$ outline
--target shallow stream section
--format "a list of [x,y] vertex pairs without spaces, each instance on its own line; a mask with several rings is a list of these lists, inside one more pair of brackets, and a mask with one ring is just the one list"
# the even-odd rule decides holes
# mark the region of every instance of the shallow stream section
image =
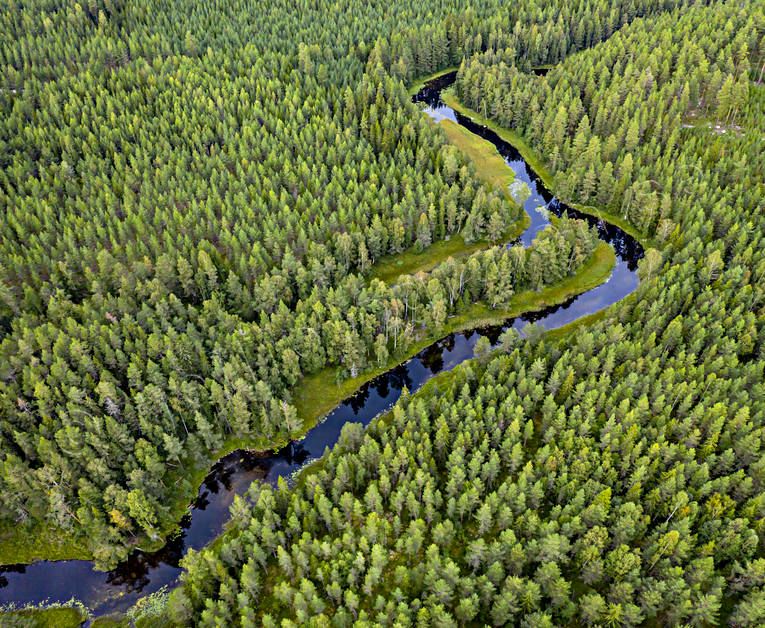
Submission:
[[343,425],[349,421],[366,424],[398,400],[404,387],[413,393],[437,373],[450,370],[472,357],[477,340],[484,335],[494,344],[504,330],[511,327],[520,329],[530,322],[538,323],[546,329],[558,328],[621,300],[637,287],[636,263],[643,255],[643,247],[622,229],[566,206],[550,193],[514,147],[500,139],[495,133],[446,106],[441,99],[441,91],[455,82],[456,71],[432,80],[413,97],[414,102],[425,102],[424,111],[436,121],[450,119],[494,144],[517,179],[526,183],[531,193],[523,204],[531,219],[531,224],[518,240],[526,247],[537,233],[549,223],[549,213],[582,219],[596,227],[600,238],[615,249],[617,261],[610,278],[604,283],[559,305],[508,320],[504,325],[481,328],[468,332],[452,334],[431,345],[409,360],[370,381],[333,411],[303,438],[274,453],[265,455],[236,451],[218,461],[204,481],[195,500],[180,523],[177,532],[162,549],[152,553],[137,551],[115,569],[107,573],[95,571],[91,562],[82,560],[44,561],[33,564],[0,567],[0,604],[13,602],[18,605],[79,599],[97,615],[126,610],[139,598],[156,591],[164,585],[174,586],[181,571],[179,561],[190,548],[199,550],[221,534],[235,495],[244,493],[254,480],[276,484],[279,477],[287,478],[336,443]]

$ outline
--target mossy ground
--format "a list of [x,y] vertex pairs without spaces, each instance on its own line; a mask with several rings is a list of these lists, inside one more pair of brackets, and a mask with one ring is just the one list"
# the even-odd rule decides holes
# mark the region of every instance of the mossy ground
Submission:
[[11,628],[78,628],[88,619],[79,608],[52,608],[50,609],[30,609],[0,613],[0,626]]
[[59,560],[77,558],[88,559],[90,555],[83,540],[72,537],[71,533],[57,528],[37,526],[33,527],[21,524],[13,526],[9,525],[0,525],[0,565],[27,563],[37,560]]

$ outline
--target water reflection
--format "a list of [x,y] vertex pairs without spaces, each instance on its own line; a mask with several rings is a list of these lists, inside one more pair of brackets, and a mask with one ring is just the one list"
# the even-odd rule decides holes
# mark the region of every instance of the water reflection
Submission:
[[332,412],[302,439],[268,456],[238,450],[216,462],[201,487],[197,497],[179,524],[177,532],[160,551],[150,553],[137,551],[110,573],[95,572],[89,561],[62,561],[0,567],[0,603],[17,602],[67,601],[74,596],[99,614],[127,609],[141,596],[155,591],[164,585],[174,585],[180,573],[179,560],[190,548],[199,549],[221,534],[235,495],[244,493],[253,481],[263,481],[275,484],[279,477],[288,477],[336,443],[343,425],[349,421],[366,424],[397,401],[404,387],[413,393],[435,374],[451,369],[472,356],[477,340],[484,335],[495,345],[502,331],[510,327],[520,329],[533,321],[549,329],[559,327],[614,303],[637,288],[636,266],[643,253],[641,245],[619,228],[577,211],[557,200],[529,168],[517,150],[494,133],[447,107],[441,99],[441,90],[454,82],[457,73],[452,73],[431,82],[414,97],[413,101],[427,103],[426,112],[437,120],[447,118],[494,143],[517,179],[526,183],[531,193],[523,206],[531,217],[531,225],[518,240],[526,245],[549,223],[546,212],[535,211],[540,206],[557,215],[567,212],[569,216],[585,220],[597,229],[600,238],[614,247],[618,259],[612,274],[606,283],[556,306],[523,315],[502,325],[451,335],[426,348],[413,358],[369,382]]

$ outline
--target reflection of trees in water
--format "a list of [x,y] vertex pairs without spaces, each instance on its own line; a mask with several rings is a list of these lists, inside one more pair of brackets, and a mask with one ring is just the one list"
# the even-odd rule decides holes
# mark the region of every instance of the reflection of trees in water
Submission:
[[398,365],[388,373],[390,373],[389,382],[392,389],[399,391],[406,387],[411,390],[413,385],[413,381],[410,376],[409,369],[404,365]]
[[383,375],[383,376],[378,377],[370,383],[375,385],[374,386],[375,391],[380,398],[386,399],[390,393],[390,389],[389,380],[387,376]]
[[431,81],[416,94],[411,101],[417,103],[422,102],[431,107],[436,108],[444,104],[441,98],[441,91],[454,83],[456,79],[457,72],[453,71],[436,78]]
[[250,468],[252,469],[256,467],[263,469],[263,477],[268,477],[268,471],[273,464],[276,458],[280,458],[290,466],[299,466],[303,464],[308,460],[310,453],[302,442],[291,442],[283,448],[274,456],[261,456],[257,457],[257,464]]
[[479,328],[476,330],[480,336],[486,337],[491,343],[493,345],[497,344],[500,336],[505,329],[506,325],[493,325]]
[[164,563],[174,568],[179,568],[180,561],[185,553],[186,537],[185,529],[190,528],[190,514],[183,517],[181,524],[182,531],[172,536],[161,550],[150,553],[139,551],[133,553],[115,569],[108,572],[106,581],[108,586],[123,588],[128,593],[140,593],[151,581],[149,576],[150,572],[160,567]]
[[[238,449],[217,462],[202,484],[199,494],[193,504],[192,512],[184,515],[179,524],[178,532],[171,537],[163,548],[155,552],[134,552],[116,568],[107,574],[107,585],[123,588],[129,593],[139,593],[151,582],[150,573],[164,564],[177,569],[186,549],[187,532],[191,527],[193,511],[205,510],[213,503],[208,497],[213,494],[231,491],[235,477],[243,472],[261,479],[266,479],[270,468],[279,460],[283,460],[289,465],[300,466],[308,460],[309,453],[301,443],[291,443],[272,455],[266,456]],[[221,510],[228,513],[228,505]]]
[[431,345],[422,350],[418,356],[418,358],[424,366],[428,368],[432,374],[440,373],[444,367],[444,362],[443,357],[445,352],[452,351],[455,345],[455,334],[450,334],[438,342]]
[[9,580],[5,577],[4,573],[9,573],[26,574],[26,565],[20,564],[15,564],[11,565],[5,565],[0,568],[0,589],[9,585]]
[[576,295],[569,298],[565,301],[557,305],[551,306],[540,311],[536,312],[529,312],[522,315],[520,319],[526,322],[538,322],[559,311],[567,309],[576,302],[580,295]]
[[197,497],[192,504],[192,508],[195,510],[205,510],[209,506],[211,502],[209,498],[210,492],[206,490],[200,492]]
[[359,389],[359,391],[349,398],[345,403],[350,406],[353,411],[354,415],[358,415],[360,411],[364,408],[368,401],[370,396],[370,386],[374,381],[366,383]]
[[221,489],[230,490],[233,476],[239,468],[241,458],[247,454],[241,450],[237,450],[219,460],[212,468],[210,472],[205,478],[193,507],[203,509],[205,508],[197,505],[207,498],[205,491],[216,495]]

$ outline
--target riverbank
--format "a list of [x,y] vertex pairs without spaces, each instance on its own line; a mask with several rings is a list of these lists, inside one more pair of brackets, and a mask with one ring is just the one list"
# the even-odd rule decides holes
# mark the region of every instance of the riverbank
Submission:
[[[467,256],[493,246],[486,239],[467,244],[461,234],[456,234],[446,239],[436,242],[419,253],[412,247],[399,254],[384,256],[376,262],[368,279],[378,279],[390,285],[396,282],[400,276],[422,272],[428,272],[451,257],[456,259],[462,257]],[[523,217],[510,225],[503,235],[501,242],[511,242],[521,235],[529,225],[530,219],[525,212]]]
[[84,611],[77,607],[60,607],[56,608],[38,609],[34,608],[5,612],[0,612],[0,625],[7,626],[32,627],[37,628],[79,628],[88,618]]
[[514,172],[509,168],[495,146],[490,142],[472,133],[460,125],[447,118],[438,123],[445,132],[450,142],[458,148],[475,164],[478,176],[487,183],[503,190],[509,198],[509,187],[513,182],[515,178]]
[[3,525],[0,529],[0,565],[26,564],[41,560],[92,559],[86,545],[82,539],[75,539],[67,531],[50,528],[27,528],[23,525],[9,526]]

